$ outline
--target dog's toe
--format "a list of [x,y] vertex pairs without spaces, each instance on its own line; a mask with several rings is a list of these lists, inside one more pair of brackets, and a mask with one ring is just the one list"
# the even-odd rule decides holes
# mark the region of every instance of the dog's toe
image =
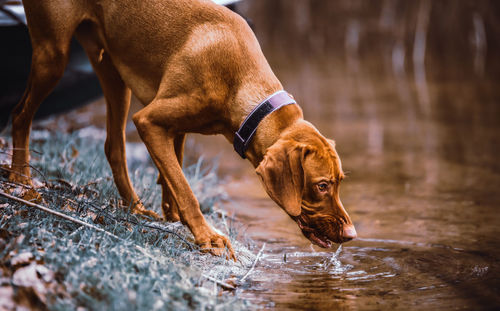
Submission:
[[134,209],[133,210],[134,213],[139,215],[146,216],[152,218],[156,220],[162,220],[162,218],[155,212],[151,210],[146,209],[141,203],[140,205],[136,205]]

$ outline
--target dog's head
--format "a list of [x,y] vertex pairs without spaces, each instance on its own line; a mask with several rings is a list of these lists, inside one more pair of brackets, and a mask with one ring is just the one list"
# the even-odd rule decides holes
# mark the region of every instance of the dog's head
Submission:
[[310,125],[296,130],[283,136],[267,150],[264,158],[256,169],[256,172],[260,177],[269,196],[280,206],[296,221],[304,236],[316,245],[326,248],[331,247],[331,242],[340,243],[346,242],[356,237],[356,231],[349,216],[341,203],[339,196],[339,185],[344,177],[339,156],[336,151],[334,142],[325,138]]

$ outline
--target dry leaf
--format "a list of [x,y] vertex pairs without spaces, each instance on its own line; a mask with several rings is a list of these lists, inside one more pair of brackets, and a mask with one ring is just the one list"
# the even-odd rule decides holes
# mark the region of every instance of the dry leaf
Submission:
[[14,301],[14,291],[12,287],[10,286],[1,286],[0,289],[0,310],[15,310],[16,306],[16,304]]
[[[46,267],[35,263],[31,263],[30,265],[21,268],[17,270],[14,274],[12,278],[12,284],[19,287],[27,289],[26,296],[21,298],[25,298],[28,297],[30,303],[36,302],[38,300],[37,306],[41,306],[45,306],[47,300],[46,296],[49,290],[49,285],[54,279],[54,273]],[[40,305],[39,301],[43,304]]]
[[38,192],[33,189],[27,189],[21,196],[21,198],[27,201],[38,203],[43,203],[43,199],[41,195]]
[[18,266],[25,266],[29,264],[34,259],[34,255],[30,252],[24,252],[12,257],[10,261],[11,265],[15,268],[13,269],[17,269]]
[[[35,290],[34,288],[30,287],[18,287],[15,293],[14,300],[17,305],[15,310],[48,310],[45,301],[42,301],[41,298]],[[42,297],[45,299],[45,296]]]
[[77,211],[76,210],[71,204],[67,203],[62,207],[63,212],[64,211],[73,212]]
[[79,153],[77,149],[72,145],[71,147],[72,151],[71,157],[74,158],[78,157]]

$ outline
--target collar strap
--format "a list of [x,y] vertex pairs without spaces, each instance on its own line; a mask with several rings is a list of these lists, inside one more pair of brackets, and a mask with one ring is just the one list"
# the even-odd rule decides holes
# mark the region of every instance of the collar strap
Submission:
[[254,108],[250,114],[246,118],[241,125],[239,129],[235,134],[233,145],[236,152],[244,159],[246,158],[245,153],[254,135],[259,124],[267,115],[280,108],[286,105],[292,104],[296,104],[296,101],[285,91],[281,90],[271,95]]

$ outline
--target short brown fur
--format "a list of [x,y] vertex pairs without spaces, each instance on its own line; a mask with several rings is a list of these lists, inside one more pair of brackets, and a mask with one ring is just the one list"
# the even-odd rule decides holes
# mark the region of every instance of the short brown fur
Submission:
[[[227,9],[207,1],[181,0],[133,0],[129,1],[79,0],[23,0],[33,47],[32,67],[24,96],[13,112],[13,153],[11,180],[31,184],[29,161],[29,135],[33,116],[39,105],[52,90],[62,75],[68,60],[70,41],[74,35],[83,46],[99,78],[107,103],[107,135],[105,150],[119,192],[126,204],[132,204],[136,213],[158,217],[154,212],[144,209],[129,180],[125,156],[125,124],[132,92],[143,104],[144,108],[132,116],[137,129],[160,173],[158,183],[162,185],[163,197],[162,208],[167,221],[181,220],[192,232],[201,248],[220,256],[227,247],[229,257],[235,259],[234,252],[228,239],[214,231],[207,223],[181,169],[185,133],[222,134],[232,143],[234,133],[251,110],[262,100],[282,87],[267,62],[253,33],[244,20]],[[322,247],[321,240],[341,242],[353,237],[353,225],[338,198],[338,178],[342,176],[340,162],[333,146],[309,123],[303,120],[301,109],[295,105],[289,105],[267,116],[261,124],[246,155],[261,178],[268,193],[299,225],[306,236]],[[313,193],[319,179],[328,179],[328,189],[319,196]],[[318,167],[329,167],[326,175],[318,171]],[[352,227],[350,236],[345,234],[345,227]],[[276,178],[280,174],[289,178]]]

